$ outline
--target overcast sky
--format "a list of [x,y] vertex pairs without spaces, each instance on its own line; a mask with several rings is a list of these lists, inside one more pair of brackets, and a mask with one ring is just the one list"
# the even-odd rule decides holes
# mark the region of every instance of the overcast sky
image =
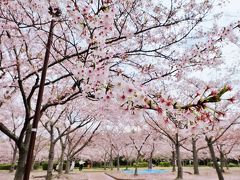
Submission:
[[240,1],[238,0],[229,0],[229,4],[228,2],[224,8],[223,7],[225,17],[228,18],[236,18],[237,20],[237,16],[239,19],[240,7]]

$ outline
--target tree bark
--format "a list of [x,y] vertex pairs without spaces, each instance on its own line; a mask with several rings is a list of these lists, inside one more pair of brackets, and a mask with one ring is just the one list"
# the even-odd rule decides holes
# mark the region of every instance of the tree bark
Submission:
[[139,160],[139,156],[138,154],[135,165],[134,176],[137,176],[138,174],[138,164]]
[[17,149],[18,151],[17,146],[15,143],[13,151],[13,155],[11,163],[11,166],[9,172],[13,172],[14,170],[15,165],[16,161]]
[[25,167],[27,157],[28,149],[30,141],[31,133],[31,125],[28,125],[28,128],[27,128],[24,142],[20,145],[19,150],[19,156],[18,160],[17,167],[15,174],[14,180],[23,180]]
[[53,135],[51,135],[50,146],[48,160],[48,166],[46,180],[52,180],[53,167],[54,159],[54,152],[55,144],[53,140]]
[[229,169],[229,162],[227,156],[225,158],[225,166],[228,171]]
[[24,175],[25,164],[27,156],[27,149],[26,151],[25,147],[23,147],[19,149],[19,156],[18,160],[17,167],[15,174],[14,180],[22,180]]
[[176,166],[175,159],[176,161],[175,152],[173,149],[172,154],[172,164],[173,168],[172,166],[172,172],[176,172]]
[[216,170],[218,177],[219,180],[224,180],[224,178],[222,172],[219,167],[215,154],[213,145],[212,140],[212,139],[207,137],[205,138],[207,142],[207,143],[210,153],[213,163],[214,166]]
[[117,155],[117,171],[121,170],[120,169],[120,158],[118,153]]
[[31,169],[32,172],[34,169],[35,161],[36,157],[35,153],[33,156],[33,161]]
[[180,151],[180,146],[178,138],[178,133],[176,133],[176,142],[175,147],[176,145],[176,150],[177,164],[177,169],[178,167],[177,172],[177,179],[183,179],[183,172],[181,160]]
[[59,175],[63,174],[63,168],[64,154],[66,147],[66,145],[62,145],[61,155],[60,156],[59,165],[58,174],[61,174]]
[[222,145],[220,145],[220,164],[221,162],[220,167],[222,172],[224,173],[224,162],[225,164],[224,154],[222,150]]
[[106,170],[106,159],[104,157],[104,170]]
[[152,163],[152,157],[151,155],[148,161],[148,169],[151,170],[153,166]]
[[225,172],[224,169],[224,162],[225,164],[224,160],[224,156],[222,152],[220,152],[220,167],[222,172],[224,173]]
[[70,158],[67,157],[67,160],[65,170],[65,174],[69,174],[70,170]]
[[113,157],[112,150],[111,148],[110,157],[110,169],[113,170]]
[[152,169],[153,165],[152,163],[153,155],[155,148],[154,144],[153,142],[152,148],[149,159],[148,164],[148,169]]
[[193,165],[194,173],[195,175],[199,175],[198,160],[198,156],[197,152],[198,154],[196,147],[196,139],[192,138],[192,144],[193,152],[192,150],[193,154]]

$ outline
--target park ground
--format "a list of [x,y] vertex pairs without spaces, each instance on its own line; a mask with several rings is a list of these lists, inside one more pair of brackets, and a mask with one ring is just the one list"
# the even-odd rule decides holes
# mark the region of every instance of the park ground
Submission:
[[[116,179],[129,180],[133,179],[144,180],[174,180],[176,177],[176,173],[171,172],[171,168],[160,168],[169,170],[168,172],[164,174],[146,175],[139,175],[134,177],[133,175],[127,175],[120,173],[115,170],[111,171],[107,170],[105,171],[101,169],[87,169],[80,172],[76,169],[68,175],[64,175],[60,177],[56,175],[54,179],[65,180],[112,180]],[[199,176],[190,174],[193,173],[192,168],[188,167],[184,167],[184,179],[187,180],[216,180],[218,179],[216,173],[214,169],[210,167],[200,167],[200,174]],[[224,173],[225,180],[240,180],[240,169],[239,167],[237,168],[233,168],[229,169],[226,173]],[[46,175],[46,171],[33,171],[31,174],[31,180],[44,180],[43,176]],[[0,171],[0,179],[7,180],[13,180],[14,174],[15,173],[10,173],[6,171]],[[112,176],[113,177],[111,177],[105,174],[108,174]],[[111,178],[114,177],[116,178]]]

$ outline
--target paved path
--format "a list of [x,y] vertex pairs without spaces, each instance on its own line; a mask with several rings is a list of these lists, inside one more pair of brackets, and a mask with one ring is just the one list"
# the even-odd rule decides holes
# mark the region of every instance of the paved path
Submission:
[[87,173],[88,179],[89,180],[114,180],[114,179],[104,174],[105,173],[101,173],[95,172],[97,173]]

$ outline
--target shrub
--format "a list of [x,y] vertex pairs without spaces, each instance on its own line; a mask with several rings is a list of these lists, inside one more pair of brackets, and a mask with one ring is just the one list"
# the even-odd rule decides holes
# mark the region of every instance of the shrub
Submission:
[[208,161],[207,166],[213,166],[213,162],[209,162]]
[[42,168],[43,170],[47,170],[48,168],[48,162],[43,162],[42,164]]
[[[148,162],[138,162],[138,167],[148,167]],[[136,163],[133,163],[133,166],[136,166]]]
[[158,165],[162,167],[170,167],[171,166],[170,162],[159,162],[159,164]]
[[229,163],[228,166],[231,167],[238,167],[238,164],[233,163]]
[[36,170],[41,168],[41,164],[39,162],[35,162],[37,163],[34,163],[33,169]]
[[11,164],[0,164],[0,170],[10,170],[11,166]]

